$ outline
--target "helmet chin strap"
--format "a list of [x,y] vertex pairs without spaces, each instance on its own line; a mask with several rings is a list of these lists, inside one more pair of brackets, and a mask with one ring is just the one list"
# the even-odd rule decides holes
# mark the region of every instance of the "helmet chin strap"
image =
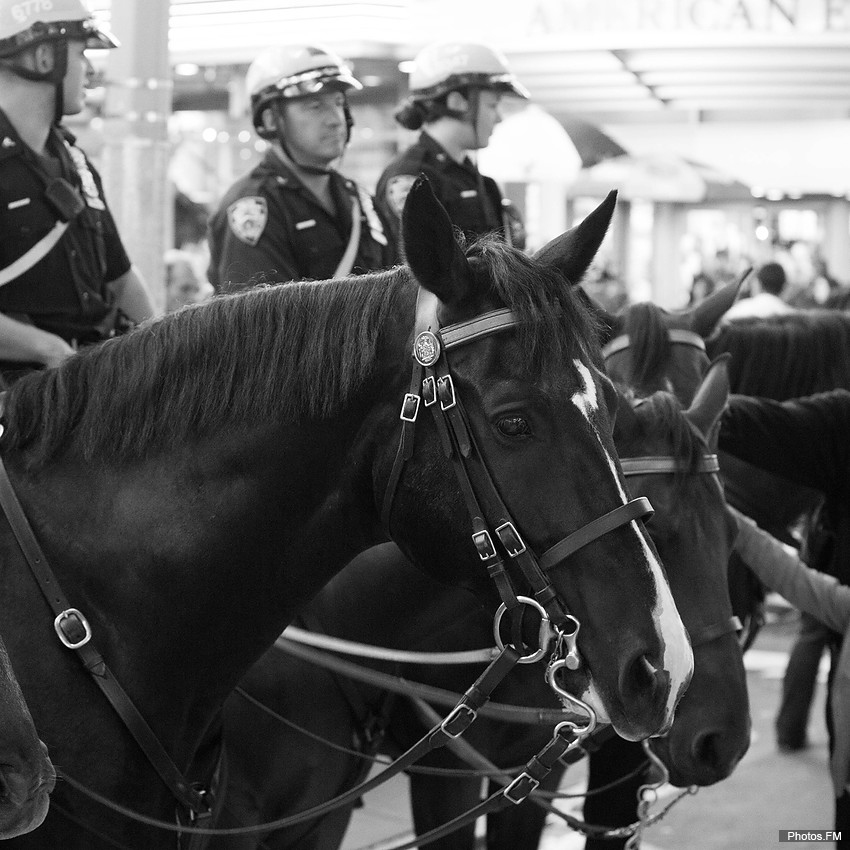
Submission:
[[480,112],[480,89],[476,87],[472,87],[468,91],[467,101],[469,105],[468,110],[469,119],[472,126],[476,150],[482,148],[479,124]]
[[[51,41],[53,60],[51,68],[46,71],[40,71],[28,68],[15,61],[16,56],[7,67],[18,76],[31,81],[52,83],[54,87],[54,116],[53,123],[59,125],[64,115],[64,80],[67,72],[68,62],[68,43],[66,39]],[[34,57],[36,51],[43,45],[37,45],[32,48]]]

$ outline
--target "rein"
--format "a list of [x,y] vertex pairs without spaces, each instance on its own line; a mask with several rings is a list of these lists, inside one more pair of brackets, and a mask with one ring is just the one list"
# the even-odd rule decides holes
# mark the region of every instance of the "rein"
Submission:
[[[461,665],[477,663],[489,663],[500,651],[495,647],[453,652],[416,652],[376,646],[318,633],[291,625],[286,628],[281,636],[284,642],[290,642],[360,657],[399,663],[410,663],[432,665]],[[277,647],[286,650],[279,640]]]
[[[290,641],[286,633],[275,642],[275,649],[357,681],[404,696],[420,698],[429,702],[448,707],[456,705],[460,695],[449,690],[412,681],[338,658],[322,650]],[[563,709],[535,708],[502,703],[489,702],[478,710],[478,715],[505,722],[539,725],[555,724],[569,718],[571,714]]]

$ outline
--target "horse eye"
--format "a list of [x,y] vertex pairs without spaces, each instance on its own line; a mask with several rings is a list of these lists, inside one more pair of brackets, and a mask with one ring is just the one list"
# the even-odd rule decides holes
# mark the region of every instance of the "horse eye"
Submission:
[[508,417],[498,421],[498,429],[504,436],[511,437],[515,437],[530,436],[531,430],[527,421],[521,417]]

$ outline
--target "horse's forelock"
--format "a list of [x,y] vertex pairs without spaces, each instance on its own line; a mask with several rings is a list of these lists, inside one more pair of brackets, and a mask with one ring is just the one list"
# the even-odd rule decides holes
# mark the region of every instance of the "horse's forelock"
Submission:
[[641,390],[664,385],[666,368],[671,356],[671,348],[665,310],[650,302],[641,302],[630,306],[627,311],[624,333],[629,336],[630,365],[631,373],[627,379],[629,384]]
[[704,446],[696,436],[684,415],[682,405],[675,395],[666,391],[657,391],[642,399],[634,409],[645,435],[670,440],[672,456],[681,463],[676,475],[680,485],[684,480],[685,476],[694,471],[704,450]]
[[481,285],[492,290],[500,301],[517,315],[519,340],[531,370],[543,373],[575,358],[601,364],[597,330],[591,313],[559,271],[545,267],[494,237],[484,237],[471,245],[467,252],[473,271]]
[[338,281],[262,287],[182,310],[142,327],[128,335],[81,352],[58,368],[26,376],[8,391],[2,448],[25,450],[28,467],[35,468],[70,450],[87,459],[135,458],[150,448],[168,447],[226,424],[250,423],[276,418],[327,417],[366,379],[375,360],[378,333],[400,288],[391,284],[404,272],[396,270]]

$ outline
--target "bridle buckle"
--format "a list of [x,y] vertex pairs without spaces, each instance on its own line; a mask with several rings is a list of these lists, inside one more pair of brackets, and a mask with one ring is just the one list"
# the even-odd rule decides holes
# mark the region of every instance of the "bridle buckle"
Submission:
[[416,421],[420,403],[420,396],[410,393],[406,393],[403,402],[399,418],[403,421],[412,423]]
[[84,615],[78,609],[70,608],[58,614],[54,620],[54,628],[61,642],[68,648],[74,650],[81,648],[91,640],[92,634],[90,626]]
[[526,546],[521,536],[515,527],[510,521],[507,521],[495,529],[496,533],[509,556],[516,557],[526,551]]

